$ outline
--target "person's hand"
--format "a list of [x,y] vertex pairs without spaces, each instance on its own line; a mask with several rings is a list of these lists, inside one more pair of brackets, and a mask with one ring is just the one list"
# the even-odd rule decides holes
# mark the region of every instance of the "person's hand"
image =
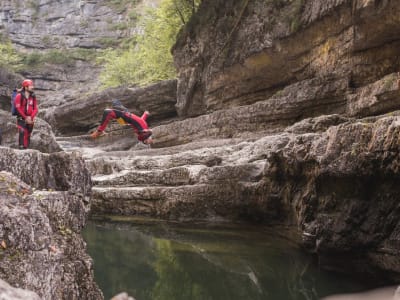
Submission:
[[150,137],[143,141],[144,144],[149,145],[153,144],[153,139]]
[[27,116],[25,120],[26,124],[33,124],[33,121],[31,117],[29,116]]

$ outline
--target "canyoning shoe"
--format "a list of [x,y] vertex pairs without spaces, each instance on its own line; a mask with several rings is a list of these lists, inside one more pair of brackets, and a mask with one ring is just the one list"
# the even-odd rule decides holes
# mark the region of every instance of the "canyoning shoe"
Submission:
[[97,130],[93,132],[90,136],[92,139],[96,139],[96,138],[104,136],[106,134],[102,131],[99,131]]

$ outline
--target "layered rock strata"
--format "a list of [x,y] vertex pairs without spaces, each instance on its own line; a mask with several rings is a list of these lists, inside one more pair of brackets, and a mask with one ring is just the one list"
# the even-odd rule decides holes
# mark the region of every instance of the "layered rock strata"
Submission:
[[[214,111],[269,100],[273,107],[277,92],[294,83],[299,83],[296,93],[301,98],[303,82],[314,80],[315,89],[323,91],[311,108],[315,115],[324,114],[329,109],[330,113],[345,112],[347,107],[354,105],[352,94],[353,90],[374,82],[400,69],[397,51],[400,42],[399,7],[394,1],[361,1],[357,0],[323,1],[314,0],[298,1],[211,1],[203,1],[196,15],[181,33],[173,52],[179,75],[178,81],[177,104],[178,113],[182,116],[192,116]],[[400,103],[398,99],[390,105],[398,110]],[[364,116],[372,112],[365,111]],[[292,122],[297,120],[291,117]]]
[[321,255],[336,252],[350,253],[360,249],[380,268],[399,274],[398,249],[398,199],[400,183],[398,154],[400,137],[400,118],[396,116],[386,116],[363,119],[348,119],[335,115],[307,119],[287,128],[283,133],[265,136],[252,141],[240,139],[206,141],[160,149],[99,153],[87,158],[89,168],[93,176],[93,213],[101,214],[144,215],[183,220],[243,220],[293,224],[303,231],[304,245]]

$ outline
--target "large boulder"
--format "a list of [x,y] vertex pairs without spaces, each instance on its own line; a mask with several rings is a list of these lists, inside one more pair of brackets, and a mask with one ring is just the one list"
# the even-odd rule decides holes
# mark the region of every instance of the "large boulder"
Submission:
[[85,223],[89,204],[82,195],[76,194],[72,191],[42,191],[33,189],[10,173],[2,171],[0,175],[0,194],[3,204],[0,213],[1,222],[0,227],[0,240],[2,251],[2,258],[0,262],[0,277],[6,278],[8,282],[14,286],[34,291],[43,299],[103,299],[102,293],[94,282],[91,258],[86,253],[85,243],[80,235],[80,231]]
[[42,153],[35,150],[16,150],[4,147],[0,147],[0,170],[11,172],[26,183],[37,189],[47,189],[63,191],[70,191],[84,196],[87,201],[90,194],[91,182],[90,175],[82,158],[79,153],[75,152],[71,154],[60,152],[49,154]]
[[0,212],[0,239],[2,250],[2,259],[0,263],[0,277],[7,278],[7,282],[13,285],[34,291],[44,299],[103,299],[102,293],[94,282],[91,258],[86,253],[86,247],[80,233],[86,222],[90,208],[91,179],[85,163],[79,153],[68,154],[64,152],[49,154],[42,153],[35,150],[15,150],[10,148],[0,147],[0,195],[4,205]]

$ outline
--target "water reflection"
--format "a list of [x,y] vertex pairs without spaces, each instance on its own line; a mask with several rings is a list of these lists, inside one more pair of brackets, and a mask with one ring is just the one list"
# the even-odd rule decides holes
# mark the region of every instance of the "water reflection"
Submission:
[[190,228],[159,223],[116,223],[90,222],[85,230],[84,236],[88,244],[88,250],[94,261],[96,280],[107,299],[120,292],[125,291],[131,294],[138,300],[188,299],[197,300],[218,299],[291,300],[314,300],[328,295],[366,290],[366,287],[353,280],[319,270],[309,256],[305,256],[285,235],[289,232],[283,232],[279,235],[274,231],[258,228],[232,227],[228,228],[203,226]]

